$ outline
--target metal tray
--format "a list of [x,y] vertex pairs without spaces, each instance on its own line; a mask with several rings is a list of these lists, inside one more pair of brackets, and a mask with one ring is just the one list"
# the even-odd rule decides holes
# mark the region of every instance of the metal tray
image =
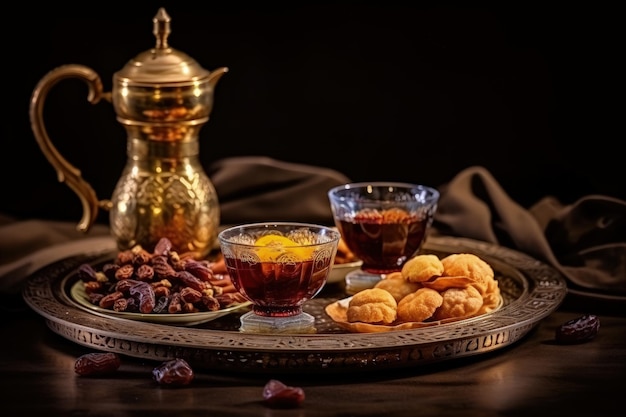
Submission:
[[327,285],[319,295],[305,304],[305,310],[316,318],[317,334],[251,334],[238,331],[240,313],[235,313],[195,326],[181,326],[130,320],[113,316],[103,317],[80,307],[69,295],[71,285],[76,281],[76,269],[84,262],[98,263],[115,255],[110,249],[85,248],[83,253],[70,256],[45,266],[30,276],[23,290],[23,298],[32,309],[45,318],[47,326],[54,332],[80,345],[100,351],[114,352],[132,357],[160,361],[181,357],[197,368],[249,373],[262,373],[370,371],[418,366],[491,352],[518,342],[544,318],[559,307],[567,293],[566,281],[559,272],[546,264],[519,252],[500,246],[463,238],[431,236],[426,242],[422,252],[444,256],[451,253],[475,253],[493,266],[503,297],[503,306],[494,312],[466,320],[416,329],[378,333],[348,333],[333,322],[324,311],[325,306],[346,296],[342,284]]

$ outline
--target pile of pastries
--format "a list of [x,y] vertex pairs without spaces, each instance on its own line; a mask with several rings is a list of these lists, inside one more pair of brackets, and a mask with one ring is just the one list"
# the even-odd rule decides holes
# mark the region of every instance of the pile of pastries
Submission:
[[372,288],[363,290],[352,296],[342,310],[339,305],[326,310],[337,322],[343,320],[348,324],[360,324],[390,326],[396,326],[404,324],[424,324],[445,322],[477,316],[494,310],[501,304],[500,290],[492,268],[489,264],[477,255],[468,253],[454,253],[441,258],[433,254],[421,254],[407,261],[400,272],[389,274]]

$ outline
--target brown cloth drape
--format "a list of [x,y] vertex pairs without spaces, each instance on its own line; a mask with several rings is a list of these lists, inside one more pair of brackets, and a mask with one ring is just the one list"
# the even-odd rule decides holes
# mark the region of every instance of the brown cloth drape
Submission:
[[475,166],[463,170],[447,184],[440,188],[441,197],[434,225],[440,233],[476,239],[513,248],[546,262],[562,272],[572,286],[582,290],[603,291],[609,294],[626,295],[626,202],[606,196],[598,195],[584,196],[573,204],[565,205],[548,195],[528,209],[522,207],[510,198],[490,172],[483,167]]

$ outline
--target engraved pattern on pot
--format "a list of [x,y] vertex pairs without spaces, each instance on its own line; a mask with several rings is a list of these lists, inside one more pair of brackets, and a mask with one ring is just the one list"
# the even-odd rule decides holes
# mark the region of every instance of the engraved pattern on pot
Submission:
[[140,174],[132,166],[121,178],[112,199],[113,203],[111,211],[111,230],[123,250],[139,244],[146,247],[154,246],[160,237],[169,237],[175,249],[182,253],[189,251],[206,252],[214,243],[219,222],[218,204],[213,187],[206,176],[197,171],[188,172],[184,174],[165,172],[158,175]]

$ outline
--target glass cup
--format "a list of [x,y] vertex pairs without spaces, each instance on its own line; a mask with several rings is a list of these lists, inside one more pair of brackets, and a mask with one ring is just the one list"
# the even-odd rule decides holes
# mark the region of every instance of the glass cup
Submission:
[[240,331],[247,332],[304,333],[315,332],[313,316],[303,311],[302,306],[308,300],[316,296],[324,286],[334,262],[340,235],[334,228],[305,223],[283,222],[274,223],[264,222],[236,226],[225,229],[217,235],[228,272],[236,289],[252,303],[252,310],[242,315]]
[[423,185],[397,182],[360,182],[347,184],[332,188],[328,193],[335,224],[347,246],[363,263],[361,268],[346,274],[346,291],[353,294],[365,288],[370,288],[390,273],[400,271],[407,260],[416,255],[422,246],[433,221],[439,199],[440,193],[434,188]]

